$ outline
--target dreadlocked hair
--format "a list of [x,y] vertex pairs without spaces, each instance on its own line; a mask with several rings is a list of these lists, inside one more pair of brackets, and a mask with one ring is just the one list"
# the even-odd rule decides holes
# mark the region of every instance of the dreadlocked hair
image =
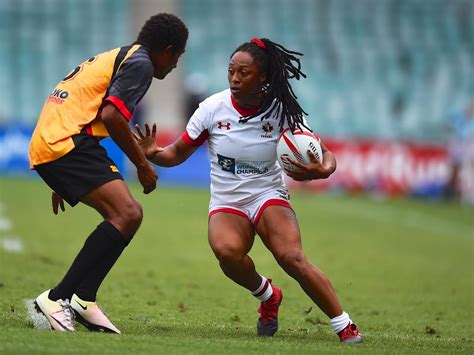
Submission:
[[243,117],[239,122],[245,122],[265,112],[261,119],[262,120],[269,118],[274,114],[280,114],[279,128],[281,133],[286,121],[293,133],[296,128],[302,129],[301,125],[310,130],[312,130],[305,124],[304,117],[307,114],[298,103],[297,98],[288,79],[294,78],[298,80],[302,77],[306,78],[306,76],[301,70],[301,64],[298,56],[302,56],[302,53],[289,50],[282,46],[266,38],[262,38],[259,40],[248,42],[241,45],[232,53],[231,57],[237,52],[241,51],[249,53],[263,72],[267,73],[267,82],[263,88],[264,95],[261,107],[257,112],[251,115]]

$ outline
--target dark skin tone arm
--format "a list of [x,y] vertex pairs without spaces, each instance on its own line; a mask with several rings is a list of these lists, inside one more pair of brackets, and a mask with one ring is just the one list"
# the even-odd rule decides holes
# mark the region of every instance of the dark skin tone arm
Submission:
[[[101,117],[111,137],[137,168],[137,175],[140,182],[143,187],[143,191],[146,195],[156,188],[156,181],[158,177],[156,172],[148,162],[144,154],[135,140],[127,120],[112,104],[106,104],[102,110]],[[57,215],[59,211],[59,207],[64,213],[65,209],[64,202],[61,196],[53,191],[51,197],[53,213]]]
[[286,171],[289,176],[293,179],[297,181],[313,180],[320,179],[325,179],[329,177],[336,169],[336,160],[332,152],[328,150],[326,146],[321,142],[320,143],[323,154],[323,163],[319,162],[316,157],[312,152],[308,150],[308,154],[311,160],[310,164],[303,164],[293,159],[289,158],[288,161],[295,166],[296,166],[300,169],[287,169]]
[[155,171],[148,162],[145,156],[135,140],[127,120],[125,118],[112,104],[106,104],[101,113],[101,118],[111,137],[137,168],[138,179],[143,187],[143,191],[146,195],[156,188],[156,181],[158,177]]
[[[136,166],[138,178],[144,189],[144,193],[148,193],[154,190],[156,187],[157,174],[147,161],[134,139],[132,132],[125,118],[113,105],[106,103],[102,110],[101,115],[103,121],[112,139],[118,144],[121,149],[133,163]],[[160,79],[164,79],[177,65],[179,58],[184,52],[184,48],[180,50],[176,50],[170,45],[162,51],[152,53],[152,61],[154,69],[154,77]],[[62,197],[53,191],[51,199],[52,203],[53,213],[57,214],[60,208],[64,211],[64,203]]]
[[[156,123],[151,127],[145,123],[145,134],[138,125],[135,126],[137,131],[134,135],[146,157],[152,162],[160,166],[170,167],[178,165],[188,159],[198,147],[192,147],[186,143],[180,138],[173,143],[164,148],[158,147],[156,143]],[[289,161],[299,168],[299,170],[287,170],[288,175],[295,180],[299,181],[319,179],[327,179],[336,169],[336,161],[334,155],[329,151],[325,145],[321,141],[321,146],[323,154],[323,165],[318,161],[311,151],[307,151],[311,159],[311,164],[302,164],[294,160]]]
[[139,146],[148,160],[159,166],[170,167],[178,165],[182,163],[190,157],[199,147],[193,147],[186,143],[180,138],[173,143],[163,148],[158,147],[156,143],[156,124],[153,124],[151,130],[149,124],[145,123],[145,133],[142,132],[141,128],[137,125],[135,126],[137,133],[133,133],[137,141]]

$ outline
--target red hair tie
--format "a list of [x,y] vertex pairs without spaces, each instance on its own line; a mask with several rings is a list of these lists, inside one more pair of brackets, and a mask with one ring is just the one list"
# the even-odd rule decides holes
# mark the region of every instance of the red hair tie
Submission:
[[266,48],[265,44],[261,39],[257,38],[252,38],[250,42],[254,43],[259,47],[264,49]]

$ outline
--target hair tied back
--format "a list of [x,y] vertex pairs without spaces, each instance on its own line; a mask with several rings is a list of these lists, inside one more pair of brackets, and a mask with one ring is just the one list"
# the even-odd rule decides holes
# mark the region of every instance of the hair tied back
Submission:
[[250,40],[250,42],[254,43],[259,47],[265,49],[266,47],[264,42],[260,39],[255,37]]

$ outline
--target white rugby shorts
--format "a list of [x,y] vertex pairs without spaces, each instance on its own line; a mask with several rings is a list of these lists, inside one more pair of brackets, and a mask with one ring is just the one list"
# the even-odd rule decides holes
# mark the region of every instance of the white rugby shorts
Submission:
[[256,227],[263,212],[267,207],[275,205],[283,206],[292,209],[292,207],[289,201],[289,195],[287,189],[280,189],[276,190],[271,190],[261,194],[260,196],[249,202],[244,204],[229,204],[217,203],[211,199],[208,218],[209,219],[215,214],[220,212],[236,214],[250,220],[254,227]]

